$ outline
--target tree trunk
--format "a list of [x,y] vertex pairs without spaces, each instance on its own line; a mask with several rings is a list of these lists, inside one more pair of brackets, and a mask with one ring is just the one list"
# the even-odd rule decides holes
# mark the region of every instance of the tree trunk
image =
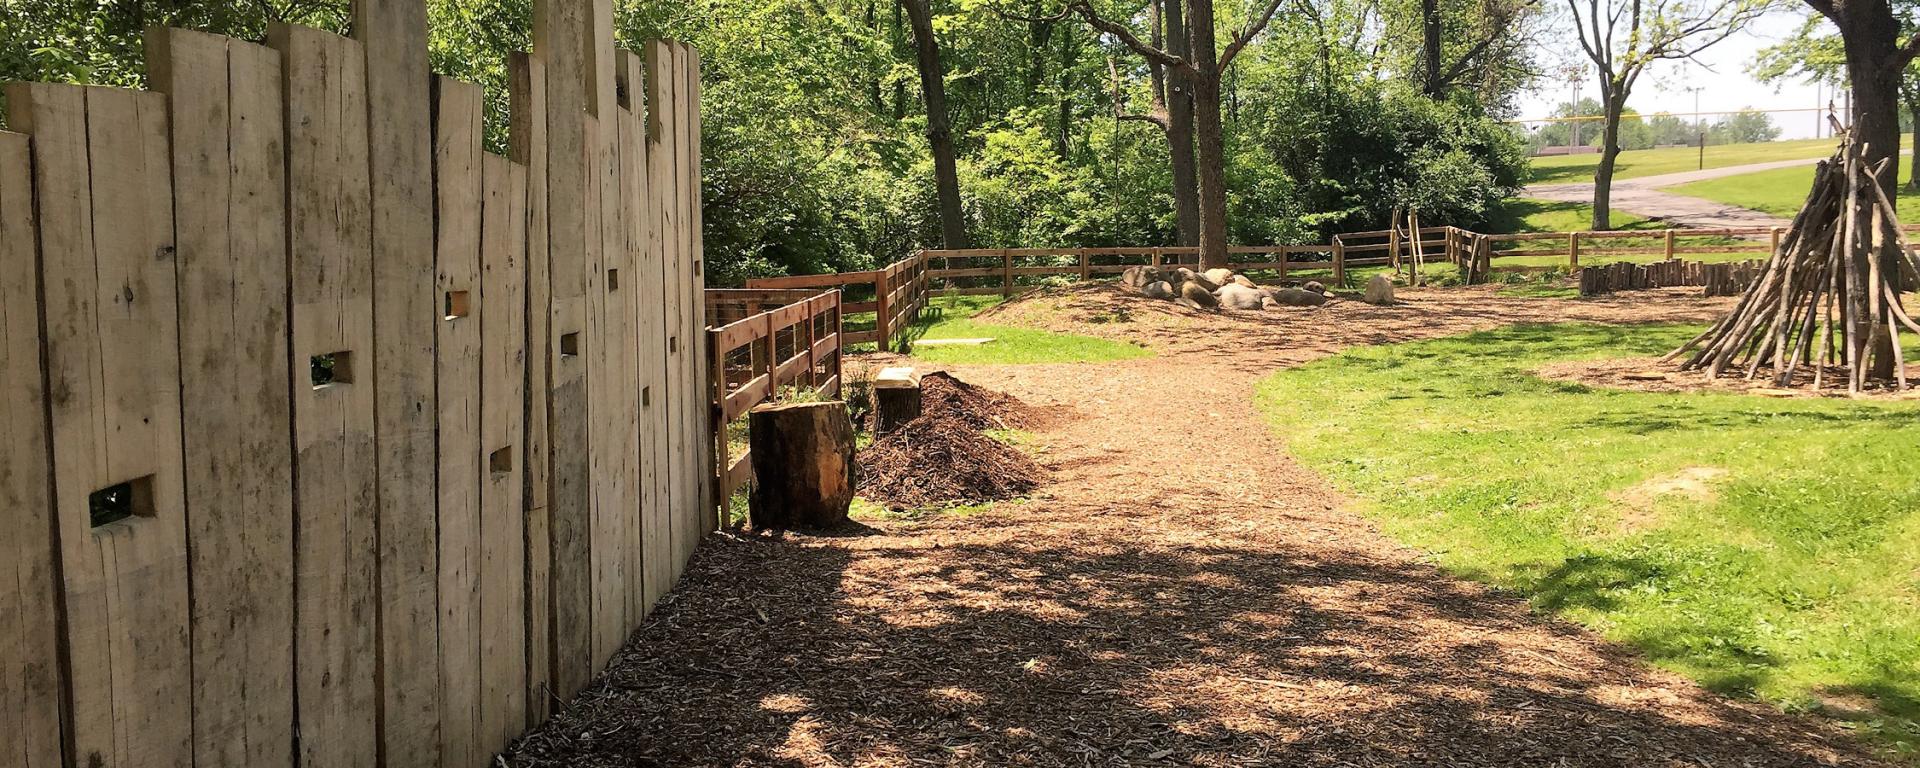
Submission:
[[854,434],[845,403],[840,401],[762,405],[750,411],[750,458],[756,478],[750,496],[750,522],[754,529],[825,528],[845,523],[855,487]]
[[944,88],[944,72],[933,28],[928,0],[897,0],[907,13],[917,51],[917,67],[927,114],[927,134],[933,157],[944,247],[950,249],[968,248],[957,178],[957,172]]
[[[1194,151],[1194,111],[1191,86],[1188,76],[1179,68],[1171,68],[1166,72],[1168,125],[1166,131],[1170,147],[1170,162],[1179,246],[1198,246],[1201,228]],[[1190,54],[1182,0],[1163,0],[1166,39],[1169,53],[1184,58]]]
[[1190,78],[1194,107],[1194,126],[1199,196],[1199,265],[1202,270],[1227,267],[1227,239],[1224,141],[1221,108],[1220,76],[1212,0],[1190,0],[1188,27],[1192,68]]
[[1444,87],[1442,81],[1442,23],[1438,0],[1421,0],[1421,7],[1423,35],[1423,62],[1424,74],[1422,87],[1426,96],[1437,99],[1444,95]]
[[[1920,149],[1920,92],[1907,100],[1907,107],[1913,126],[1914,146]],[[1920,162],[1910,164],[1909,178],[1906,188],[1910,191],[1920,192]]]
[[[1889,164],[1878,180],[1890,200],[1897,193],[1900,131],[1898,121],[1902,67],[1894,66],[1899,56],[1900,37],[1898,24],[1885,0],[1861,0],[1837,6],[1839,12],[1830,16],[1842,34],[1851,93],[1852,137],[1865,146],[1862,153],[1868,168],[1885,158]],[[1891,335],[1881,334],[1872,352],[1873,364],[1867,375],[1877,378],[1890,378],[1895,374]],[[1881,241],[1867,258],[1878,258],[1883,274],[1898,275],[1902,255],[1894,242]],[[1854,213],[1863,221],[1872,221],[1873,202],[1868,200]],[[1864,305],[1869,297],[1847,297]]]
[[1610,231],[1610,199],[1611,185],[1620,149],[1618,140],[1619,126],[1626,96],[1626,88],[1617,82],[1608,85],[1603,93],[1604,107],[1603,133],[1600,162],[1596,168],[1591,229],[1595,231]]

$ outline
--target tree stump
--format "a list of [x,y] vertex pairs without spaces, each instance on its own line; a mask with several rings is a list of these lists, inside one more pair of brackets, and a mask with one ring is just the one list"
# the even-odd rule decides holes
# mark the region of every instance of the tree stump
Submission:
[[762,405],[750,411],[750,454],[755,480],[750,497],[750,522],[755,529],[824,528],[844,523],[855,491],[854,431],[845,403],[841,401]]
[[922,411],[922,397],[919,378],[911,367],[889,367],[884,369],[871,381],[875,407],[875,417],[874,430],[876,435],[884,435],[919,416]]

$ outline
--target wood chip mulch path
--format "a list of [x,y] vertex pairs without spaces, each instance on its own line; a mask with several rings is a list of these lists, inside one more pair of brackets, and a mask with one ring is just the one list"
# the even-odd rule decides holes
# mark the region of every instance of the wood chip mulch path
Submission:
[[[1102,365],[970,367],[961,376],[1057,414],[1038,433],[1053,480],[1031,499],[986,514],[876,523],[863,532],[829,537],[720,535],[703,544],[688,573],[601,678],[502,760],[510,766],[1791,766],[1882,765],[1837,728],[1710,693],[1574,626],[1531,614],[1522,600],[1446,576],[1376,531],[1318,476],[1294,463],[1252,409],[1251,390],[1259,375],[1352,345],[1443,335],[1521,321],[1705,320],[1726,306],[1655,290],[1624,300],[1566,302],[1498,298],[1485,290],[1409,291],[1402,306],[1380,309],[1347,302],[1284,314],[1200,316],[1143,308],[1116,330],[1149,340],[1159,356]],[[1091,289],[1058,297],[1051,312],[1107,311],[1125,298]]]

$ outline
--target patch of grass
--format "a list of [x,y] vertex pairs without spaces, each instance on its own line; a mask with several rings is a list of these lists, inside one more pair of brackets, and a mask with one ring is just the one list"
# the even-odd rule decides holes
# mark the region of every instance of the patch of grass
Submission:
[[[1892,750],[1912,757],[1920,740],[1920,489],[1910,470],[1920,459],[1920,404],[1814,399],[1779,400],[1732,394],[1657,394],[1595,389],[1537,378],[1528,371],[1550,360],[1659,354],[1696,332],[1689,327],[1520,326],[1440,340],[1364,348],[1267,378],[1258,388],[1258,406],[1295,454],[1351,491],[1388,534],[1425,550],[1448,570],[1525,594],[1538,609],[1574,618],[1719,691],[1761,697],[1790,708],[1821,708],[1823,697],[1866,697],[1875,706],[1855,724]],[[1714,476],[1705,494],[1648,494],[1649,483],[1703,469]]]
[[[1808,166],[1777,169],[1665,187],[1665,191],[1698,197],[1760,211],[1788,219],[1797,214],[1811,186],[1814,168]],[[1902,221],[1913,221],[1920,216],[1920,194],[1906,189],[1903,183],[1895,205]]]
[[[1836,145],[1834,139],[1805,139],[1761,143],[1708,146],[1705,151],[1704,168],[1715,168],[1782,160],[1825,157],[1832,154]],[[1624,179],[1695,170],[1700,167],[1700,151],[1696,146],[1624,151],[1617,157],[1615,179]],[[1531,158],[1531,183],[1568,183],[1591,182],[1600,160],[1599,153]]]
[[[1528,198],[1513,198],[1503,202],[1501,206],[1492,212],[1486,231],[1490,234],[1504,234],[1548,232],[1590,231],[1592,218],[1592,205],[1584,203],[1553,201]],[[1610,212],[1610,220],[1613,229],[1642,229],[1659,228],[1661,224],[1627,212],[1615,210]]]
[[1142,347],[1101,338],[977,322],[972,316],[1002,300],[998,297],[947,297],[935,296],[908,336],[912,339],[974,338],[989,337],[995,341],[979,345],[913,346],[913,357],[933,362],[960,364],[1008,364],[1102,362],[1150,356],[1153,352]]

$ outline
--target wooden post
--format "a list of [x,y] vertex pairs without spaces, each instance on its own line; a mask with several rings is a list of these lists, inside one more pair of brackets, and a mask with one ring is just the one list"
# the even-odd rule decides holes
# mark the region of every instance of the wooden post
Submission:
[[1003,249],[1000,254],[1002,259],[1003,298],[1010,298],[1013,294],[1014,281],[1013,276],[1012,257],[1009,251]]
[[1342,239],[1336,235],[1332,242],[1333,277],[1336,284],[1345,285],[1344,245]]
[[1675,258],[1675,230],[1670,228],[1665,231],[1664,242],[1664,260],[1671,260]]
[[1390,268],[1397,273],[1402,263],[1401,254],[1402,240],[1400,232],[1396,222],[1390,222],[1388,234],[1388,239],[1390,262]]
[[1283,246],[1277,251],[1278,263],[1277,275],[1278,279],[1282,280],[1286,279],[1291,250],[1289,247]]
[[1089,255],[1085,249],[1077,249],[1077,253],[1079,270],[1079,276],[1082,281],[1088,280],[1090,276],[1090,263]]
[[882,352],[887,351],[890,333],[888,318],[890,311],[890,304],[887,296],[885,273],[883,269],[874,280],[876,300],[876,320],[875,327],[876,349]]
[[1579,269],[1579,232],[1570,232],[1568,238],[1568,243],[1569,265],[1570,270],[1575,270]]
[[716,473],[710,480],[714,485],[716,498],[719,504],[719,513],[722,520],[729,520],[731,488],[727,487],[726,480],[731,462],[727,432],[726,407],[727,381],[725,366],[726,350],[719,344],[715,334],[709,329],[710,371],[710,383],[713,401],[712,418],[713,451],[716,458]]
[[1776,226],[1770,228],[1769,232],[1770,236],[1770,241],[1769,254],[1771,255],[1778,252],[1782,232],[1781,228]]

